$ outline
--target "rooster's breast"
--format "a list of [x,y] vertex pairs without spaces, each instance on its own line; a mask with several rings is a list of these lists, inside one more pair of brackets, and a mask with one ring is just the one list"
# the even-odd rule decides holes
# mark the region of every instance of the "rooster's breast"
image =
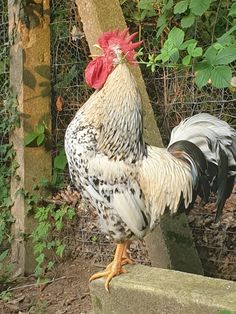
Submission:
[[90,125],[81,125],[79,119],[71,122],[66,132],[65,141],[65,148],[67,156],[71,180],[75,186],[81,193],[85,200],[96,209],[99,219],[100,226],[103,232],[107,234],[116,241],[120,242],[131,238],[144,236],[148,227],[148,223],[149,219],[145,216],[145,208],[143,196],[141,189],[134,179],[133,174],[134,170],[123,162],[111,160],[108,157],[98,150],[97,139],[99,135],[96,129]]

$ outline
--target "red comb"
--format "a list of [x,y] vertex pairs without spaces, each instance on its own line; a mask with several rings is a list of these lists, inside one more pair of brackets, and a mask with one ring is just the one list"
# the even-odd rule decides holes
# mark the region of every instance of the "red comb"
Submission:
[[120,50],[121,50],[123,54],[129,62],[135,62],[135,55],[136,53],[134,49],[138,48],[142,43],[142,41],[136,42],[137,43],[132,43],[132,41],[136,36],[138,34],[137,32],[129,36],[128,34],[129,30],[129,28],[124,29],[126,30],[120,31],[117,29],[113,31],[103,33],[100,37],[98,41],[98,42],[100,46],[103,50],[105,55],[109,54],[109,52],[115,47],[113,46],[118,46]]

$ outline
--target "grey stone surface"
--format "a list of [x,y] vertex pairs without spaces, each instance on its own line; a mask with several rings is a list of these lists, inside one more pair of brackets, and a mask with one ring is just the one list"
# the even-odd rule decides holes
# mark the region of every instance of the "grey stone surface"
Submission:
[[124,313],[129,314],[133,313],[138,314],[148,313],[159,314],[230,314],[236,313],[236,282],[210,278],[191,274],[163,269],[154,268],[138,265],[133,266],[127,266],[128,273],[119,276],[113,279],[110,285],[110,292],[105,291],[103,279],[98,279],[90,284],[90,288],[93,305],[93,314],[118,314]]

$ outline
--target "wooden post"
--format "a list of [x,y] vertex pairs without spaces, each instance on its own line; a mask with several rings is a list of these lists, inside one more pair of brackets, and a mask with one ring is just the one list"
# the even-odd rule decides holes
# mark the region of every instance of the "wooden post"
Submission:
[[[152,265],[164,268],[171,268],[183,270],[191,272],[202,273],[202,269],[200,261],[195,249],[185,215],[182,215],[178,221],[166,216],[163,221],[145,240],[147,247],[151,259]],[[90,48],[91,54],[99,53],[94,46],[102,32],[113,30],[117,28],[124,30],[127,26],[118,0],[76,0],[78,10],[83,26],[86,38]],[[155,120],[154,114],[152,108],[142,75],[139,67],[132,66],[130,69],[133,73],[137,82],[143,100],[144,122],[144,133],[146,142],[152,145],[159,146],[163,146],[161,136]],[[175,245],[175,237],[185,239],[184,243],[178,242]],[[171,236],[169,237],[172,225],[176,229],[172,231]]]
[[24,2],[20,1],[8,0],[9,24],[9,37],[11,42],[10,53],[10,84],[12,93],[16,96],[18,103],[18,110],[22,113],[21,126],[14,131],[11,138],[16,155],[15,160],[18,165],[15,175],[12,179],[11,190],[11,196],[14,203],[12,209],[12,214],[15,220],[12,231],[14,237],[12,247],[12,260],[16,267],[16,274],[32,273],[35,267],[31,241],[27,240],[27,236],[32,232],[34,225],[32,215],[27,214],[24,193],[16,193],[20,190],[24,192],[35,193],[33,187],[40,182],[41,178],[50,179],[52,170],[51,161],[51,153],[45,150],[44,146],[25,147],[24,142],[26,134],[33,131],[38,124],[45,124],[50,131],[51,125],[50,102],[50,35],[49,24],[50,20],[49,11],[49,0],[43,0]]

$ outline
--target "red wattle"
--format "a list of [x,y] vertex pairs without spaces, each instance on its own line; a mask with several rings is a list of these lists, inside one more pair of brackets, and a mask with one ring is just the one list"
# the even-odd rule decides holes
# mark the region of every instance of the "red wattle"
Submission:
[[89,86],[95,89],[100,89],[104,84],[105,83],[108,76],[111,72],[113,67],[112,62],[108,62],[107,58],[103,56],[100,56],[95,59],[88,64],[85,70],[85,80],[88,86]]

